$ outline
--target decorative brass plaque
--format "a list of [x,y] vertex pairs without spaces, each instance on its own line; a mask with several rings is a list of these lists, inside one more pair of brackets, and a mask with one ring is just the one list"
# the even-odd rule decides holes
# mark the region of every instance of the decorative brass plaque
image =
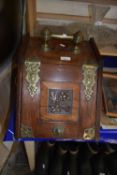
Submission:
[[84,130],[83,139],[86,140],[91,140],[95,138],[95,129],[93,128],[89,128]]
[[27,73],[26,78],[28,85],[28,89],[29,93],[32,97],[37,93],[38,89],[38,87],[36,85],[40,78],[39,74],[40,70],[40,64],[42,64],[38,61],[32,60],[34,59],[30,59],[25,61],[26,71]]
[[32,138],[33,136],[32,128],[23,124],[21,126],[21,137],[28,138],[26,137],[30,138],[28,137]]
[[85,64],[87,65],[83,65],[82,69],[83,71],[83,75],[84,77],[82,82],[84,86],[84,90],[85,96],[88,102],[90,100],[94,91],[93,92],[93,88],[96,82],[96,76],[97,66],[93,65],[89,65]]
[[71,115],[72,113],[73,97],[73,91],[71,90],[54,89],[53,89],[49,89],[48,94],[48,113],[53,114],[60,114]]

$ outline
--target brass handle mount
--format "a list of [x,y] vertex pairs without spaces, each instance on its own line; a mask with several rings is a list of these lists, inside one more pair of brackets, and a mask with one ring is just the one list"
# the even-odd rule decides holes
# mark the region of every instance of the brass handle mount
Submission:
[[74,48],[73,52],[75,53],[73,54],[80,54],[80,50],[79,46],[78,46],[81,41],[83,40],[83,36],[81,32],[82,31],[80,31],[76,32],[73,36],[73,41],[75,45]]
[[52,34],[52,33],[48,27],[45,27],[41,32],[41,36],[44,40],[42,46],[43,51],[47,52],[47,51],[51,50],[50,46],[49,46],[48,42],[51,38],[55,38],[68,39],[73,40],[73,41],[75,45],[73,50],[74,54],[78,54],[80,53],[80,49],[78,45],[79,45],[79,43],[83,40],[83,36],[81,31],[79,31],[72,35],[66,35]]
[[41,31],[41,35],[44,40],[44,43],[42,45],[42,50],[46,52],[50,50],[50,46],[49,46],[48,42],[51,38],[51,32],[47,27],[45,28]]

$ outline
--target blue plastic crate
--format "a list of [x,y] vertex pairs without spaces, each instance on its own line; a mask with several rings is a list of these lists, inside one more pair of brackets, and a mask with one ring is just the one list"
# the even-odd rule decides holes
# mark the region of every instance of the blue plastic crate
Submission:
[[[23,139],[16,139],[14,135],[15,131],[15,108],[11,113],[10,119],[9,122],[8,129],[5,136],[4,141],[44,141],[48,139],[35,138],[37,139],[31,138],[31,139],[29,138],[25,139],[27,138]],[[106,142],[117,143],[117,130],[110,130],[104,129],[100,129],[100,141],[102,142]]]

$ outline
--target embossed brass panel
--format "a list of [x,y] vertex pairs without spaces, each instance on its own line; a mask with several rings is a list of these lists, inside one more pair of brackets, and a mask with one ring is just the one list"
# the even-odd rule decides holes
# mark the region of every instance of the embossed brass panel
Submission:
[[26,76],[26,80],[28,84],[27,88],[28,88],[29,93],[32,97],[37,93],[38,89],[38,87],[36,85],[40,78],[39,74],[40,70],[40,64],[42,64],[38,61],[34,61],[33,59],[30,59],[25,61],[26,71],[27,72]]
[[85,64],[82,66],[83,74],[83,81],[82,82],[84,86],[84,90],[85,96],[88,102],[90,100],[94,91],[93,88],[96,82],[96,74],[97,66],[93,65],[89,65]]
[[72,114],[73,102],[73,90],[57,89],[49,89],[48,94],[49,92],[48,99],[48,113],[53,114],[61,114],[70,115]]
[[73,122],[78,121],[79,115],[79,93],[80,89],[78,85],[78,84],[69,83],[53,82],[49,82],[43,81],[42,84],[41,88],[40,113],[41,119],[45,121],[49,120],[54,121],[60,121]]

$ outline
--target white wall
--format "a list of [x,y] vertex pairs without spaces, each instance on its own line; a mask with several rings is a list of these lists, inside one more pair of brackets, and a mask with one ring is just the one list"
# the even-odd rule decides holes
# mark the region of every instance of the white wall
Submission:
[[[92,3],[85,3],[74,1],[52,0],[36,0],[36,8],[37,12],[46,13],[51,13],[60,14],[71,15],[82,16],[89,17],[90,15],[90,13],[88,5]],[[64,25],[69,24],[73,22],[78,22],[75,20],[69,20],[55,19],[42,18],[38,18],[37,21],[39,21],[40,24],[57,25]],[[110,6],[109,5],[110,9],[107,13],[105,17],[105,18],[112,19],[117,19],[117,6]],[[117,23],[116,21],[114,25],[114,23],[110,24],[106,23],[102,24],[110,28],[115,29],[117,28]]]
[[[37,5],[36,3],[37,11],[40,12],[50,13],[63,14],[74,15],[85,16],[89,16],[88,5],[91,3],[84,3],[72,1],[55,0],[36,0]],[[117,6],[110,6],[110,9],[106,16],[106,18],[112,18],[117,19]]]

